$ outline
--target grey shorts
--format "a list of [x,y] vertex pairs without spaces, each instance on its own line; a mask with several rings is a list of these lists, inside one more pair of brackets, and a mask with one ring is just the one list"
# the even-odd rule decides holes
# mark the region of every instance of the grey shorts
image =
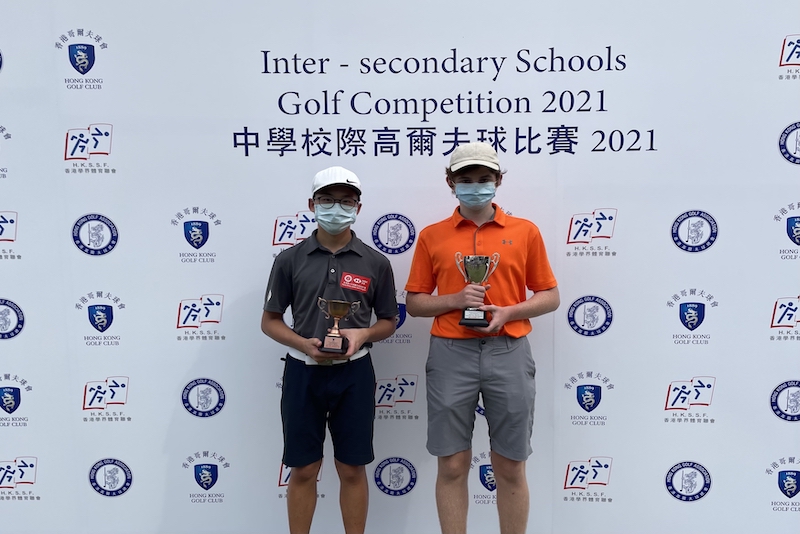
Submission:
[[469,339],[450,339],[431,336],[429,354],[426,366],[427,385],[428,431],[427,449],[434,456],[447,456],[470,449],[476,413],[480,393],[483,399],[486,419],[488,423],[491,449],[505,457],[515,461],[525,461],[532,452],[530,443],[533,429],[535,386],[535,367],[527,337],[517,339],[504,336]]

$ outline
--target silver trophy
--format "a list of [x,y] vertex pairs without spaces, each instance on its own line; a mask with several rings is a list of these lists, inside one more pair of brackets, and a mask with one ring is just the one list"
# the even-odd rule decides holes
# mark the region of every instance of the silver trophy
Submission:
[[[500,253],[495,253],[491,256],[469,255],[465,256],[459,252],[455,252],[455,261],[459,270],[464,277],[466,283],[471,283],[483,285],[498,266],[500,257]],[[489,323],[486,317],[486,312],[476,308],[466,308],[462,313],[462,318],[459,324],[463,326],[474,327],[486,327]]]
[[334,321],[333,326],[323,340],[323,345],[318,349],[322,352],[326,352],[343,354],[347,352],[348,344],[347,338],[343,337],[339,330],[339,321],[342,319],[346,320],[347,316],[355,312],[360,308],[361,301],[351,302],[336,300],[328,300],[318,297],[318,307],[324,312],[326,320],[333,317]]

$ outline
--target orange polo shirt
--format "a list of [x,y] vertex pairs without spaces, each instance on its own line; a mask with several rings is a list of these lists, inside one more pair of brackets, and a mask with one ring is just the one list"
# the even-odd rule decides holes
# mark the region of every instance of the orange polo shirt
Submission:
[[[544,244],[538,227],[528,220],[507,215],[493,203],[495,210],[494,219],[479,227],[473,222],[462,217],[457,208],[449,218],[429,226],[421,231],[413,258],[408,282],[405,287],[408,292],[432,294],[438,287],[438,295],[457,293],[463,289],[466,283],[455,262],[455,254],[492,256],[495,252],[501,255],[496,271],[488,278],[487,284],[491,286],[486,294],[485,303],[500,306],[508,306],[517,304],[527,299],[526,288],[535,292],[555,288],[557,283],[548,261]],[[483,334],[458,324],[462,315],[461,310],[454,310],[434,318],[431,334],[443,338],[461,339],[502,335],[517,338],[527,335],[532,329],[529,319],[507,322],[498,334]]]

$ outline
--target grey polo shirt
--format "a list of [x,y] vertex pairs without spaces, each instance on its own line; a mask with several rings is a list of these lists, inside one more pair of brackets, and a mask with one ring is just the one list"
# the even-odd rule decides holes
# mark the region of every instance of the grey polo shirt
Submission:
[[393,272],[389,260],[380,253],[364,244],[355,234],[346,246],[334,254],[319,244],[316,230],[308,239],[280,253],[275,260],[266,291],[264,310],[282,314],[291,305],[293,320],[293,331],[306,338],[315,337],[322,340],[333,323],[333,318],[327,319],[317,304],[319,297],[350,302],[361,302],[359,309],[346,320],[340,321],[340,328],[369,327],[373,310],[378,319],[394,319],[398,313]]

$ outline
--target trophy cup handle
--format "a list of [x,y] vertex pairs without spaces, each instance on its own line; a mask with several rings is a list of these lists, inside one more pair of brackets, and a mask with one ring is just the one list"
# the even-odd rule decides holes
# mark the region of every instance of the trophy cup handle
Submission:
[[461,252],[455,252],[455,260],[457,267],[459,271],[464,277],[466,283],[469,283],[470,281],[463,266],[463,256]]
[[499,263],[500,254],[496,252],[491,256],[490,261],[490,268],[485,276],[484,281],[488,280],[489,276],[495,271]]
[[329,320],[330,316],[328,313],[327,308],[328,304],[327,300],[322,298],[323,297],[318,297],[318,299],[317,304],[320,310],[322,310],[325,315],[325,318]]
[[349,320],[349,316],[353,315],[360,307],[361,303],[361,301],[356,301],[351,303],[348,312],[342,319],[346,321]]

